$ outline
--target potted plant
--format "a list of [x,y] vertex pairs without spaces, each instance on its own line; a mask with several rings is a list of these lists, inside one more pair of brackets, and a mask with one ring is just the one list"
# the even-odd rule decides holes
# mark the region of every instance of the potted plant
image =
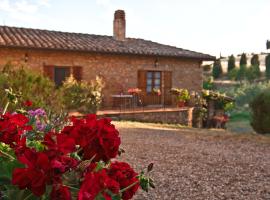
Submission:
[[161,95],[161,90],[157,88],[153,88],[153,93],[159,96]]
[[183,107],[187,104],[186,103],[190,98],[190,97],[189,93],[187,89],[182,89],[179,95],[177,95],[177,97],[178,107]]
[[129,94],[134,95],[138,95],[142,90],[138,88],[129,88],[128,91]]

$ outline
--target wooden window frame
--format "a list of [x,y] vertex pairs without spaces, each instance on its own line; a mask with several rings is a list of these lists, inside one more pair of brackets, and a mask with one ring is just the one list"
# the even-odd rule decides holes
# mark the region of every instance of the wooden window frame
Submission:
[[[156,88],[160,89],[161,91],[162,87],[162,71],[146,71],[146,93],[149,94],[153,93],[153,89]],[[151,84],[148,84],[148,79],[149,81],[148,74],[151,74]],[[156,80],[159,80],[159,84],[156,84]],[[148,90],[148,87],[151,87],[151,91]],[[158,77],[155,75],[159,74],[159,77]]]
[[43,74],[48,77],[53,81],[55,82],[55,69],[58,68],[68,68],[69,70],[69,75],[72,74],[73,74],[74,78],[78,81],[81,81],[82,79],[83,67],[81,66],[68,66],[62,65],[64,66],[56,65],[43,65]]
[[57,81],[56,80],[57,76],[56,78],[56,70],[59,69],[65,69],[66,72],[64,73],[68,76],[64,77],[66,78],[70,76],[71,73],[72,75],[72,67],[68,66],[54,66],[53,69],[53,80],[57,87],[62,86],[63,84],[63,82],[59,85],[56,84]]

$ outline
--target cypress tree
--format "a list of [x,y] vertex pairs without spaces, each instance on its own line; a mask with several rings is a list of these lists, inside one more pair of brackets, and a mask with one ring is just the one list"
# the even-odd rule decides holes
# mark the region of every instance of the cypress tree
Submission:
[[241,83],[243,79],[244,80],[246,78],[247,72],[247,66],[244,64],[240,65],[240,68],[237,75],[237,81],[238,79]]
[[219,78],[221,76],[222,72],[222,68],[221,64],[220,59],[219,59],[215,61],[213,67],[212,74],[215,79]]
[[247,58],[245,53],[244,52],[241,56],[240,61],[240,66],[243,65],[247,65]]
[[236,68],[235,67],[235,59],[234,55],[230,55],[232,56],[229,56],[228,63],[228,69],[227,67],[229,73],[232,69]]
[[260,66],[259,56],[256,54],[254,54],[251,59],[251,65],[254,66]]
[[270,54],[268,54],[265,59],[265,63],[266,69],[265,74],[267,79],[269,80],[270,78]]
[[251,61],[251,65],[249,71],[249,75],[248,79],[251,80],[253,80],[260,77],[261,73],[260,72],[260,65],[259,56],[256,54],[252,56]]

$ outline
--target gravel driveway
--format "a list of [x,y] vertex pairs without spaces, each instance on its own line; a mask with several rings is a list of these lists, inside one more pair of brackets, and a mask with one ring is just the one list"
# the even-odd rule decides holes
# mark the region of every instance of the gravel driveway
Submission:
[[154,179],[157,188],[148,193],[140,192],[134,199],[164,200],[189,199],[234,199],[241,200],[270,199],[270,137],[259,136],[255,135],[238,135],[216,130],[182,129],[165,128],[137,123],[115,122],[116,126],[119,130],[122,138],[122,146],[126,152],[121,156],[121,160],[129,162],[137,171],[141,170],[143,166],[147,166],[151,162],[155,162],[154,170],[151,175]]

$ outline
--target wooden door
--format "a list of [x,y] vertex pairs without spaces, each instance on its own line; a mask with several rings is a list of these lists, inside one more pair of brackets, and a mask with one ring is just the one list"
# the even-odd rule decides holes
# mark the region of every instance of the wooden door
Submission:
[[164,95],[164,104],[167,105],[172,105],[172,96],[170,92],[170,91],[172,87],[172,72],[170,71],[166,71],[162,72],[164,73],[164,91],[163,89],[164,93],[163,91]]
[[[162,88],[161,89],[162,83],[162,73],[159,71],[149,71],[141,70],[139,71],[138,72],[138,88],[142,90],[140,97],[141,100],[143,105],[159,105],[161,104]],[[159,94],[154,91],[159,90],[160,90],[161,93]]]

